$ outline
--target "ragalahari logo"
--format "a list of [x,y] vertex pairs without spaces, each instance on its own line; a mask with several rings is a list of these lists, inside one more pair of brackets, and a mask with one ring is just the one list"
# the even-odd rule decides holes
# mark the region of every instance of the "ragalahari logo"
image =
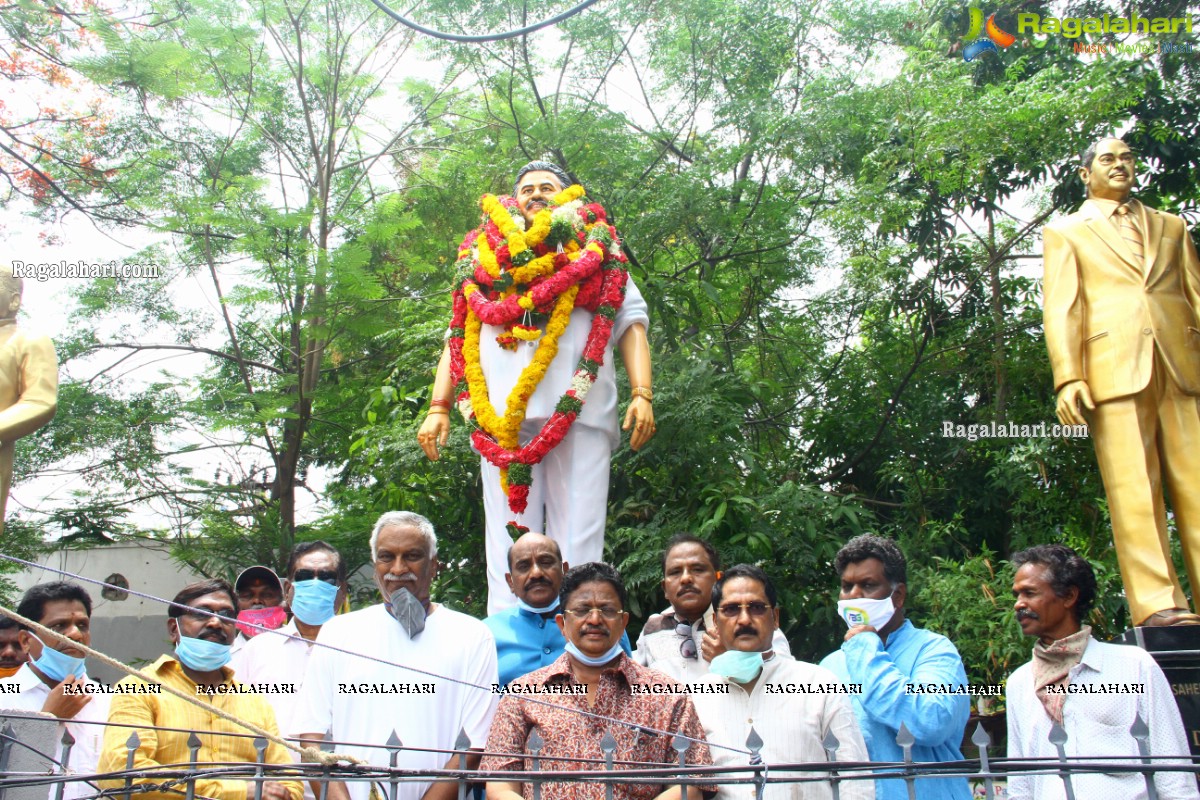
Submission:
[[970,26],[965,38],[971,42],[963,50],[964,61],[969,62],[989,51],[998,53],[997,44],[1001,48],[1006,48],[1010,46],[1016,41],[1016,37],[999,28],[995,21],[995,13],[988,16],[985,25],[982,11],[976,7],[971,7],[969,11],[970,15]]

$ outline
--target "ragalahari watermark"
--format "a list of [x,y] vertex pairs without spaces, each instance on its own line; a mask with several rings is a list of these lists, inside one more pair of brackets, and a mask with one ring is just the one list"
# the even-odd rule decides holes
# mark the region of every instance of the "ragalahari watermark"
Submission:
[[1002,423],[993,422],[984,424],[960,424],[949,421],[942,421],[942,438],[962,438],[970,442],[990,438],[1087,438],[1089,434],[1087,425],[1063,425],[1056,423],[1049,425],[1044,422],[1032,424],[1021,424],[1008,422]]
[[94,280],[99,279],[154,279],[160,276],[160,265],[152,263],[131,263],[114,261],[102,262],[73,261],[63,260],[55,262],[26,262],[13,260],[12,264],[14,278],[31,279],[43,282],[54,279]]

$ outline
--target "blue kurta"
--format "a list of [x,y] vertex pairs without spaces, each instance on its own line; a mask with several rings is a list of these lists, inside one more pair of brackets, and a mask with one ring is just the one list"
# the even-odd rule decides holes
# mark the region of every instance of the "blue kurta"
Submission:
[[[506,685],[514,680],[554,662],[564,651],[566,642],[553,617],[546,618],[515,606],[487,617],[484,622],[491,631],[496,642],[500,684]],[[631,652],[628,634],[622,634],[620,645],[628,656]]]
[[[911,757],[917,762],[962,760],[960,745],[971,709],[968,695],[930,693],[908,694],[907,683],[967,685],[965,670],[955,645],[944,636],[915,627],[907,620],[888,637],[886,646],[875,633],[860,633],[822,660],[821,666],[833,671],[844,683],[862,684],[862,693],[850,697],[872,761],[903,761],[903,749],[895,742],[902,720],[915,738]],[[917,796],[924,800],[968,800],[971,796],[966,778],[926,778],[916,781]],[[906,783],[900,779],[876,780],[876,800],[908,800]]]

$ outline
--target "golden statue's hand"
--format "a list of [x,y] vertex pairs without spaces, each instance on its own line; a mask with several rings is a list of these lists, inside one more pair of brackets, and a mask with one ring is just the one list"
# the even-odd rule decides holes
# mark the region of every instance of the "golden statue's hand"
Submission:
[[633,431],[630,441],[630,446],[636,452],[647,443],[653,436],[656,430],[652,403],[644,397],[634,396],[631,401],[627,411],[622,429],[628,431],[632,425]]
[[1062,387],[1057,394],[1056,413],[1060,422],[1065,425],[1086,425],[1087,421],[1082,415],[1079,408],[1080,404],[1088,410],[1093,410],[1095,406],[1086,382],[1081,380],[1069,382]]
[[444,447],[448,439],[450,429],[449,414],[443,413],[439,410],[435,410],[427,415],[417,434],[418,441],[423,451],[430,460],[437,461],[440,456],[438,446]]

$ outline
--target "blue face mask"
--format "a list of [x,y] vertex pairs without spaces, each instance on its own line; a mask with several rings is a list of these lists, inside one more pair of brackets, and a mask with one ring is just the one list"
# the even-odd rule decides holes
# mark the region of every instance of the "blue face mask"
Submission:
[[335,601],[339,590],[337,586],[315,578],[309,580],[299,581],[292,584],[294,590],[291,605],[292,614],[306,625],[317,626],[325,625],[335,614]]
[[581,662],[589,666],[597,667],[607,664],[617,657],[622,651],[619,641],[612,646],[609,651],[599,657],[595,658],[583,654],[573,642],[567,641],[565,647],[565,651]]
[[199,672],[215,671],[228,664],[231,658],[231,647],[225,644],[221,644],[207,640],[188,637],[181,634],[179,642],[175,647],[175,653],[178,659],[184,666]]
[[559,603],[557,597],[550,605],[540,608],[531,606],[522,599],[517,598],[517,606],[521,609],[534,614],[543,614],[552,612],[558,609]]
[[[42,656],[32,661],[32,665],[45,675],[55,682],[61,682],[69,676],[80,678],[85,676],[85,658],[69,656],[53,649],[43,641]],[[40,642],[40,638],[35,636]]]
[[712,673],[729,678],[739,683],[747,683],[756,678],[763,668],[763,653],[755,651],[739,651],[729,650],[717,656],[711,661],[709,669]]

